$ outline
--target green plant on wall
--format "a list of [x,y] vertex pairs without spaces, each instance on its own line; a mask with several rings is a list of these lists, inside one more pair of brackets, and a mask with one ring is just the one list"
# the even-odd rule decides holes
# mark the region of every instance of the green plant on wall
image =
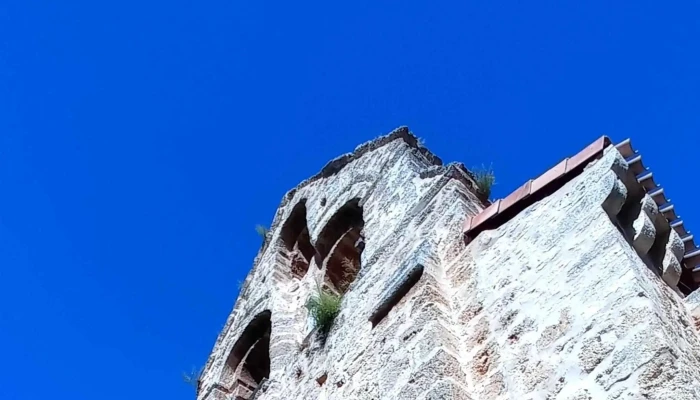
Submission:
[[182,376],[183,381],[188,384],[192,386],[195,390],[196,391],[198,390],[199,380],[201,376],[203,369],[204,368],[197,369],[193,367],[191,372],[189,373],[183,373]]
[[478,187],[478,189],[485,198],[490,198],[492,187],[495,183],[495,175],[492,168],[483,166],[481,167],[472,169],[475,181]]
[[263,245],[265,245],[267,240],[267,236],[269,231],[265,226],[261,225],[256,225],[255,229],[257,233],[261,238],[262,239]]
[[342,296],[325,289],[318,287],[316,292],[308,299],[306,306],[314,322],[316,328],[321,334],[326,335],[330,330],[336,317],[339,313],[342,299]]

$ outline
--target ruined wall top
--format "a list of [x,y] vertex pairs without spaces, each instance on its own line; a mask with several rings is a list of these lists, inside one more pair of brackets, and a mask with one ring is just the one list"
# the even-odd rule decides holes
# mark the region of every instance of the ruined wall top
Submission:
[[[442,174],[461,181],[467,186],[476,192],[477,188],[472,172],[467,169],[462,162],[454,162],[444,165],[442,159],[422,145],[418,137],[405,126],[401,126],[387,134],[368,141],[359,145],[351,152],[338,156],[330,161],[316,174],[302,181],[295,187],[289,190],[283,197],[269,230],[274,231],[283,221],[281,217],[285,209],[295,197],[300,190],[322,179],[331,177],[339,173],[352,162],[366,156],[371,156],[371,153],[395,141],[400,140],[413,149],[416,156],[421,158],[430,166],[419,172],[422,179]],[[265,248],[263,246],[253,262],[254,266]],[[483,204],[489,204],[489,200],[482,198]]]
[[[198,400],[339,399],[454,399],[531,398],[592,398],[587,394],[617,399],[622,391],[666,398],[700,382],[697,351],[698,337],[690,315],[700,315],[696,293],[683,299],[696,274],[692,265],[696,256],[693,239],[627,140],[614,147],[605,136],[493,204],[482,199],[474,177],[460,164],[445,164],[421,144],[404,126],[329,162],[321,171],[284,195],[270,228],[200,378]],[[321,331],[315,314],[306,307],[314,296],[327,289],[338,296],[338,309],[326,331]],[[659,375],[647,360],[668,351],[677,359],[671,377],[661,386],[649,385],[647,377],[630,372],[647,368],[650,379]],[[699,388],[691,396],[673,398],[700,398]]]
[[[422,145],[417,137],[406,127],[399,127],[388,134],[359,145],[353,152],[342,155],[328,162],[318,173],[302,182],[284,195],[272,221],[264,243],[254,260],[253,265],[241,288],[240,293],[233,310],[215,343],[213,355],[225,353],[223,349],[232,344],[227,342],[236,319],[249,319],[261,310],[289,279],[278,267],[287,261],[278,261],[284,228],[296,208],[303,205],[310,242],[317,252],[321,246],[317,242],[331,219],[343,206],[357,199],[356,205],[362,209],[365,221],[361,234],[374,238],[363,252],[362,266],[370,265],[383,255],[382,240],[392,240],[391,232],[408,223],[415,214],[421,211],[422,206],[451,181],[459,182],[460,190],[466,190],[471,210],[466,213],[475,214],[483,208],[485,203],[478,197],[476,184],[473,175],[460,163],[443,164],[442,160]],[[212,363],[221,363],[216,356],[209,359],[204,369],[205,375],[212,367]],[[314,270],[323,268],[325,273],[326,263],[318,261]],[[460,221],[466,211],[461,211],[455,221]]]

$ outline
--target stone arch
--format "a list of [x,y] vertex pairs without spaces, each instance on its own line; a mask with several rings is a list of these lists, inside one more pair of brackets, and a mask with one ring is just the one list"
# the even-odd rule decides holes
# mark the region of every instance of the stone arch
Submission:
[[361,263],[361,254],[364,248],[364,241],[363,232],[364,224],[363,211],[358,198],[354,198],[343,205],[331,218],[321,232],[316,241],[316,252],[317,262],[319,266],[326,264],[326,284],[339,292],[344,293],[357,276]]
[[269,354],[271,325],[271,313],[268,309],[255,316],[237,340],[227,358],[219,383],[233,395],[232,400],[248,400],[263,381],[269,377],[270,371],[270,358]]
[[306,211],[306,198],[295,205],[290,215],[281,228],[282,251],[286,253],[286,257],[290,262],[290,269],[293,275],[299,278],[303,277],[308,270],[309,265],[315,253],[315,249],[311,243],[307,222]]

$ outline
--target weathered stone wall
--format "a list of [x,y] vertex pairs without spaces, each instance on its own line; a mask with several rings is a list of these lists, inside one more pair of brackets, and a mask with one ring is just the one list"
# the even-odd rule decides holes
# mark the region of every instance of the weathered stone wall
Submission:
[[[272,228],[202,374],[198,396],[200,400],[245,398],[274,399],[700,399],[700,357],[697,331],[690,316],[699,301],[684,301],[673,287],[673,249],[646,257],[655,239],[643,228],[644,208],[629,208],[634,199],[624,181],[626,164],[614,148],[557,192],[530,207],[496,230],[483,232],[467,246],[462,239],[462,223],[467,216],[478,214],[484,206],[475,194],[473,181],[460,165],[445,166],[402,128],[331,162],[323,171],[286,195],[277,213]],[[342,309],[324,343],[317,339],[304,304],[322,281],[330,262],[313,258],[305,275],[292,273],[292,253],[283,244],[282,227],[300,201],[305,203],[308,232],[314,245],[335,213],[353,199],[358,199],[364,221],[360,272],[343,297]],[[227,368],[227,358],[253,320],[266,312],[270,314],[269,378],[255,393],[231,392],[230,381],[241,371]],[[423,266],[419,280],[376,326],[368,320],[417,266]]]
[[473,398],[630,399],[700,399],[700,350],[697,333],[678,293],[648,267],[612,219],[622,208],[628,192],[619,176],[624,176],[625,162],[611,146],[602,158],[556,193],[530,207],[499,229],[481,234],[447,269],[457,288],[455,308],[462,308],[460,326]]

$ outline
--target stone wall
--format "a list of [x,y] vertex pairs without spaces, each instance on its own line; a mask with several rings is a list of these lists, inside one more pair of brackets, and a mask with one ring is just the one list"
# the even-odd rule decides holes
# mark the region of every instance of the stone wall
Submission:
[[614,218],[625,205],[628,195],[627,187],[620,179],[627,164],[612,146],[602,158],[557,192],[528,208],[499,229],[482,233],[447,269],[458,290],[455,307],[463,310],[460,326],[467,363],[471,365],[472,399],[505,398],[600,399],[700,399],[699,346],[697,332],[679,294],[662,280],[663,272],[649,268],[631,243],[635,236],[626,237],[626,229]]
[[[646,208],[629,206],[644,201],[631,195],[624,180],[627,164],[614,147],[557,192],[532,205],[497,229],[482,232],[467,246],[462,239],[462,222],[482,211],[485,205],[476,195],[474,181],[460,164],[442,166],[440,160],[422,147],[404,127],[340,157],[285,196],[263,247],[206,365],[200,381],[197,399],[573,399],[700,399],[700,347],[691,315],[699,301],[684,301],[681,294],[663,280],[674,282],[673,239],[663,237],[664,250],[647,256],[656,239],[643,239]],[[340,257],[346,260],[357,247],[359,271],[345,291],[340,312],[325,341],[319,340],[304,304],[330,276]],[[257,374],[269,367],[269,376],[261,382]],[[304,231],[317,254],[310,256]],[[269,361],[258,354],[269,346]],[[348,230],[331,233],[344,225]]]

